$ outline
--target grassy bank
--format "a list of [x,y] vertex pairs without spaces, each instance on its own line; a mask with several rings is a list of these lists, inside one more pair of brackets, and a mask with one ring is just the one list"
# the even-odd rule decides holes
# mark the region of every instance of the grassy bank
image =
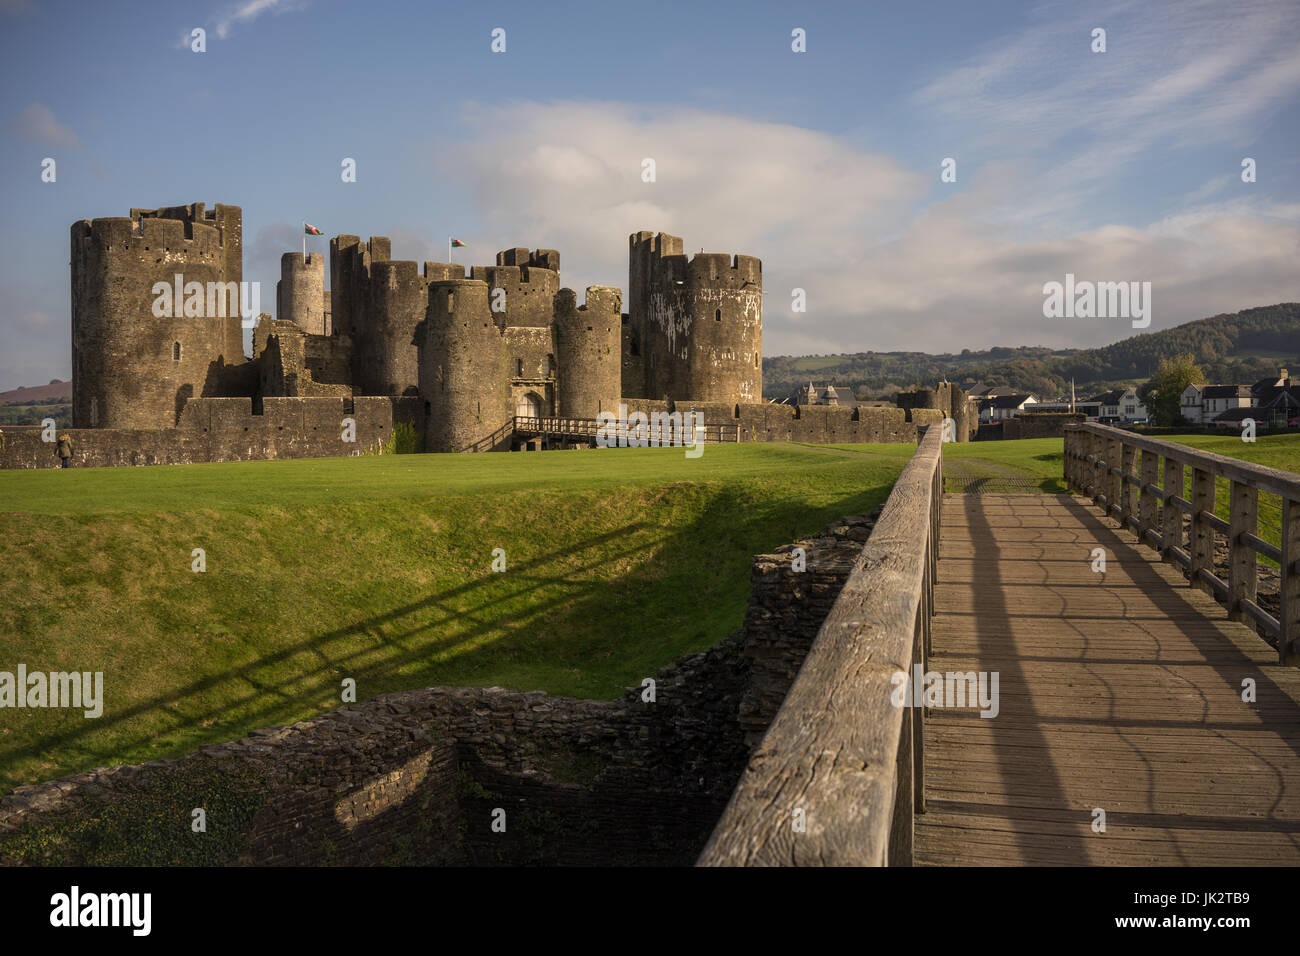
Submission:
[[[0,670],[104,671],[106,705],[100,719],[57,709],[0,710],[0,790],[94,766],[175,756],[205,743],[236,738],[255,728],[303,719],[339,706],[341,680],[355,678],[358,698],[429,685],[494,685],[588,697],[612,697],[676,657],[711,645],[739,626],[748,599],[751,557],[845,515],[881,504],[913,446],[891,446],[888,454],[837,454],[793,445],[709,446],[701,458],[689,461],[679,448],[461,456],[418,455],[134,468],[0,472]],[[493,548],[505,549],[506,573],[492,572]],[[195,547],[206,551],[206,573],[191,571]]]

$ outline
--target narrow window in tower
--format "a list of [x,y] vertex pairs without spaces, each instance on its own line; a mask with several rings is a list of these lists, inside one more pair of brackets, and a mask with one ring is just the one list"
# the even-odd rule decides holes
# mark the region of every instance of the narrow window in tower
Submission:
[[181,357],[181,346],[178,341],[173,344],[173,361],[179,361]]
[[523,377],[523,359],[517,359],[517,366],[516,377]]
[[722,316],[721,313],[721,308],[715,310],[715,321],[721,321]]
[[454,293],[448,292],[447,297],[447,309],[448,313],[452,313],[453,309]]

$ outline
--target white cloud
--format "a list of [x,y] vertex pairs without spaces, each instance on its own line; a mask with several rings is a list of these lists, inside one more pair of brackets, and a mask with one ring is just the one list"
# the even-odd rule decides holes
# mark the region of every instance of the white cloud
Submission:
[[[1153,282],[1154,318],[1150,331],[1221,312],[1300,298],[1300,216],[1296,207],[1237,200],[1205,206],[1185,201],[1171,217],[1144,225],[1114,224],[1047,235],[1029,234],[997,219],[997,212],[1016,201],[1022,183],[1015,164],[995,164],[974,174],[963,192],[914,213],[935,178],[825,133],[696,110],[653,110],[619,104],[558,102],[469,108],[465,118],[474,135],[469,143],[433,150],[438,170],[475,198],[483,242],[495,249],[521,244],[559,248],[566,284],[580,291],[588,284],[627,285],[627,235],[642,228],[682,235],[686,250],[751,253],[764,259],[765,353],[907,349],[940,351],[997,344],[1100,345],[1134,333],[1122,320],[1046,320],[1042,315],[1042,284],[1074,273],[1080,280]],[[792,287],[807,289],[809,312],[799,316],[788,311]],[[642,158],[656,159],[658,182],[642,183]]]
[[241,4],[236,4],[218,15],[213,29],[219,38],[224,40],[239,23],[250,23],[265,12],[284,13],[303,7],[302,0],[245,0]]
[[11,120],[10,127],[22,140],[44,146],[75,148],[80,148],[80,140],[73,131],[59,122],[49,107],[34,101]]

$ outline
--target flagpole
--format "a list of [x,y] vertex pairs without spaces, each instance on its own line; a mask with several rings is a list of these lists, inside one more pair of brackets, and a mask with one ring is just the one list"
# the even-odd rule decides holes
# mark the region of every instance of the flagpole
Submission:
[[451,255],[452,249],[451,244],[452,240],[450,236],[448,239],[448,264],[452,263]]
[[302,237],[303,253],[304,263],[306,260],[306,221],[302,221],[303,233]]

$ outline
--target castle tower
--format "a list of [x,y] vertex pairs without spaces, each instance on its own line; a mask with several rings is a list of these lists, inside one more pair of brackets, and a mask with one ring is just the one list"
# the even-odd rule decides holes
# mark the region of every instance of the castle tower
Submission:
[[356,366],[355,384],[360,386],[361,394],[394,396],[417,393],[419,379],[417,328],[424,320],[428,309],[428,286],[414,261],[372,261],[366,287],[366,301],[364,326],[354,326]]
[[563,417],[594,418],[601,411],[616,412],[621,398],[621,291],[615,288],[592,286],[587,288],[585,306],[576,308],[576,294],[570,289],[561,289],[554,299],[555,332],[558,366],[556,386],[556,414]]
[[318,253],[308,254],[305,259],[300,252],[289,252],[282,255],[281,264],[281,278],[277,285],[277,318],[293,321],[308,334],[319,335],[329,334],[324,321],[325,308],[324,257]]
[[232,366],[244,366],[241,323],[242,219],[240,207],[220,205],[207,212],[202,202],[185,206],[130,210],[130,217],[84,220],[71,225],[71,299],[74,427],[139,428],[175,427],[186,400],[226,392]]
[[505,293],[503,312],[494,313],[499,323],[508,328],[549,326],[552,319],[554,298],[559,289],[559,253],[554,250],[515,248],[497,253],[496,266],[476,266],[471,268],[470,277],[488,283],[490,297],[496,296],[498,288]]
[[363,243],[356,235],[340,235],[330,239],[330,287],[333,334],[352,335],[357,327],[365,324],[366,290],[370,268],[373,262],[389,260],[391,255],[391,243],[387,237],[371,237],[369,243]]
[[687,260],[679,237],[640,231],[629,238],[629,339],[640,351],[645,380],[643,397],[704,402],[747,403],[762,401],[761,341],[762,279],[760,260],[752,256],[701,253]]
[[428,307],[419,360],[419,391],[426,401],[426,450],[437,452],[461,451],[490,436],[510,420],[508,378],[503,335],[490,310],[488,284],[477,279],[453,279],[429,284]]

